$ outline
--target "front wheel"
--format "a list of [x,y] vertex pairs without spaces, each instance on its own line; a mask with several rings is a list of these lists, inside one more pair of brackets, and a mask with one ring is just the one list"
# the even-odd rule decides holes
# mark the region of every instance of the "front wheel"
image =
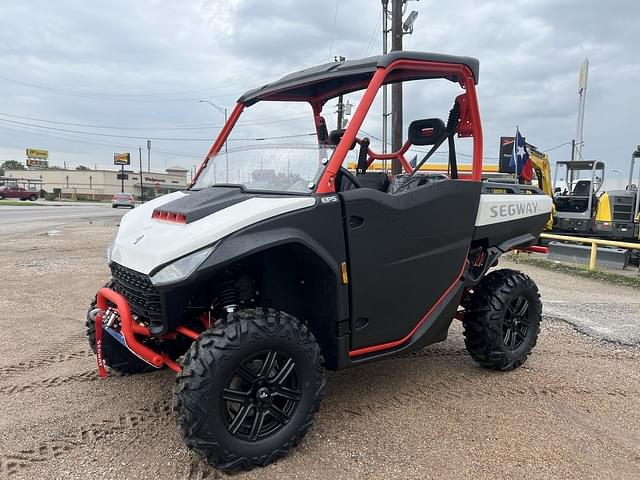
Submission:
[[175,406],[186,445],[204,456],[211,465],[226,471],[245,469],[267,465],[286,455],[289,449],[301,440],[313,423],[315,413],[319,408],[325,384],[323,360],[319,346],[308,328],[286,313],[269,310],[250,309],[230,314],[226,324],[206,331],[192,345],[185,358],[182,372],[178,374],[175,392]]
[[34,194],[30,196],[29,199],[31,201],[35,201],[37,200],[37,196]]
[[530,277],[518,271],[503,269],[489,273],[463,300],[463,306],[465,310],[463,323],[466,348],[474,360],[487,368],[504,371],[514,369],[524,363],[537,341],[540,327],[542,306],[537,286]]

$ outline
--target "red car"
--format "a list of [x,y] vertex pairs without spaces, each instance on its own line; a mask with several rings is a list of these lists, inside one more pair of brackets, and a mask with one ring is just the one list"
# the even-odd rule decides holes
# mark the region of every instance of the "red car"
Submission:
[[14,198],[22,200],[29,200],[33,201],[37,200],[38,196],[37,192],[31,191],[23,187],[15,185],[4,185],[0,187],[0,199],[10,198]]

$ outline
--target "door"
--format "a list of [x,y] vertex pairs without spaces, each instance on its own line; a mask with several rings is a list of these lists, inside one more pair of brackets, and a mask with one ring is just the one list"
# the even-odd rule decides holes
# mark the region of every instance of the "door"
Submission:
[[453,180],[448,180],[425,185],[394,195],[367,188],[350,190],[340,194],[344,207],[351,293],[351,350],[399,340],[406,336],[453,283],[458,279],[466,258],[473,233],[481,189],[481,183]]

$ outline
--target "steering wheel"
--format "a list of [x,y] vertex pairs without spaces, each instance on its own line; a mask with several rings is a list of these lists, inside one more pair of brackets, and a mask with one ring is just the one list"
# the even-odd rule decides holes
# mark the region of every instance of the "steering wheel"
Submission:
[[336,184],[339,188],[339,191],[344,191],[342,181],[345,176],[352,184],[356,188],[363,188],[358,179],[350,171],[343,167],[340,167],[340,169],[336,175]]

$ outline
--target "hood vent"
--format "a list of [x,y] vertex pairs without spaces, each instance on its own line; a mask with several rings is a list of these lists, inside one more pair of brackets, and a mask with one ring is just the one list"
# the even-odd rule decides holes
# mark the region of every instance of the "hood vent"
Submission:
[[186,215],[178,213],[171,212],[155,209],[152,214],[152,218],[157,220],[161,220],[173,223],[186,224]]

